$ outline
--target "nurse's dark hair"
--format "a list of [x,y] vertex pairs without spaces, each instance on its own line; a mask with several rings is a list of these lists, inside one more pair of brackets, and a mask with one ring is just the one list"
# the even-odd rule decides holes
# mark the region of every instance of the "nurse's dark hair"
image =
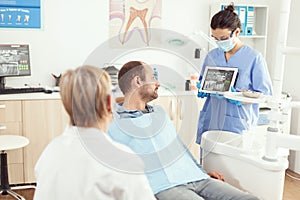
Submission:
[[233,31],[240,27],[241,30],[241,22],[238,15],[234,12],[234,5],[232,2],[231,4],[225,7],[224,10],[222,10],[217,13],[212,17],[210,27],[214,30],[218,28],[223,29],[228,29]]

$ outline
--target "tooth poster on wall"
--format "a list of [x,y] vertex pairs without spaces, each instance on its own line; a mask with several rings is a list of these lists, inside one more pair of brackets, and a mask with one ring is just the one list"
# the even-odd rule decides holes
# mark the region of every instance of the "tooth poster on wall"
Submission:
[[115,37],[114,44],[115,47],[120,46],[127,46],[131,44],[135,44],[139,43],[148,47],[151,40],[151,28],[160,28],[161,20],[161,0],[110,0],[109,16],[110,22],[110,37],[113,38]]
[[40,11],[40,0],[0,0],[0,28],[40,28],[41,26]]

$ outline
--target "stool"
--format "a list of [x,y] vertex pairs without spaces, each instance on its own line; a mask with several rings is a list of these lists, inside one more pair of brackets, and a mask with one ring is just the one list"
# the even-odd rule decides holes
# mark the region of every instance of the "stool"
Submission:
[[0,142],[1,160],[0,164],[1,174],[0,193],[2,195],[10,195],[16,199],[21,200],[25,200],[25,198],[12,191],[10,185],[9,186],[8,175],[7,156],[6,150],[9,150],[21,148],[29,144],[29,140],[26,137],[14,135],[0,135]]

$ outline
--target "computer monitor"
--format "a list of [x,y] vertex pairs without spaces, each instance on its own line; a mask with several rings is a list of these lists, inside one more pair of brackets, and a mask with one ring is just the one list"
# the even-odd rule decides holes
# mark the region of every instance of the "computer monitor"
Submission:
[[27,44],[0,44],[0,89],[5,89],[5,77],[26,76],[30,76],[31,74],[30,59],[29,49],[29,45]]

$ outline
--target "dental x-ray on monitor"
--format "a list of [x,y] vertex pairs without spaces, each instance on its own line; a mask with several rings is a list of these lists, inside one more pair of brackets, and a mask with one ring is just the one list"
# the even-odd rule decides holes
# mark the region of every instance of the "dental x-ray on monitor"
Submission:
[[203,76],[202,81],[201,79],[200,91],[208,93],[217,93],[222,94],[231,90],[231,86],[234,86],[238,73],[238,68],[221,67],[211,66],[206,66]]
[[0,44],[0,89],[5,89],[5,77],[24,76],[30,76],[31,74],[30,61],[29,49],[29,45],[27,44]]

